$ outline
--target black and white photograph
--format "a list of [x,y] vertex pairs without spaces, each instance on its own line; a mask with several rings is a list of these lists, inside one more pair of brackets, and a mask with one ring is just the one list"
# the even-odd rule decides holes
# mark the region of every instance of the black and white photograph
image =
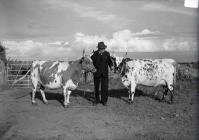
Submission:
[[0,0],[0,140],[195,140],[199,139],[198,122],[198,98],[198,70],[199,66],[198,47],[198,0]]

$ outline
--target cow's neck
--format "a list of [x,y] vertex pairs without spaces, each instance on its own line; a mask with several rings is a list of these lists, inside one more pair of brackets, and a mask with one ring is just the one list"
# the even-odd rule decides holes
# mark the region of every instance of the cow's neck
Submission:
[[78,71],[82,71],[83,69],[82,68],[82,64],[79,62],[82,60],[75,60],[77,61],[73,61],[73,64],[72,62],[71,67],[73,67],[77,69]]
[[75,60],[77,61],[72,61],[74,62],[70,64],[71,74],[71,79],[76,83],[78,83],[79,82],[81,77],[82,77],[83,72],[84,72],[81,65],[80,60]]
[[126,71],[126,62],[124,61],[120,63],[121,67],[119,72],[121,76],[125,76],[124,75]]

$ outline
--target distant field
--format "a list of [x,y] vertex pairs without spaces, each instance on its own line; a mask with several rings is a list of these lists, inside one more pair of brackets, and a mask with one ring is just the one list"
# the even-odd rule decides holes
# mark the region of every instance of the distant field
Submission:
[[[173,52],[173,51],[171,52],[129,52],[127,53],[127,57],[137,59],[150,58],[154,59],[159,58],[170,58],[174,59],[178,62],[181,63],[186,62],[188,63],[193,62],[197,62],[198,60],[198,52],[196,51],[179,51]],[[115,54],[119,56],[124,56],[125,54],[125,52],[116,52]]]

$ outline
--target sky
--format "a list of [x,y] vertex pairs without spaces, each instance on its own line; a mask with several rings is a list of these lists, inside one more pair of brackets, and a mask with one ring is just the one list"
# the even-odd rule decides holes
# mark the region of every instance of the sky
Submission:
[[96,49],[97,43],[100,41],[104,41],[107,46],[107,50],[111,52],[123,52],[127,51],[132,52],[154,52],[163,51],[167,52],[180,51],[197,51],[197,9],[184,7],[184,0],[103,0],[99,1],[95,0],[14,0],[0,0],[0,40],[7,49],[8,55],[11,57],[26,57],[34,59],[61,59],[65,58],[72,59],[79,57],[84,49],[89,53]]

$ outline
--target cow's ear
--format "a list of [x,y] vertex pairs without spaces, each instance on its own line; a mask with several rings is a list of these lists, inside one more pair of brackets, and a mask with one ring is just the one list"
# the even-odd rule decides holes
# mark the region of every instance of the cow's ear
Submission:
[[79,63],[82,64],[82,59],[80,59]]
[[81,64],[82,64],[84,57],[82,57],[79,62]]
[[130,67],[126,64],[125,63],[125,67],[126,71],[124,72],[129,72]]
[[68,62],[70,66],[73,62],[71,61],[70,61]]
[[85,49],[83,49],[83,53],[82,56],[85,57]]

